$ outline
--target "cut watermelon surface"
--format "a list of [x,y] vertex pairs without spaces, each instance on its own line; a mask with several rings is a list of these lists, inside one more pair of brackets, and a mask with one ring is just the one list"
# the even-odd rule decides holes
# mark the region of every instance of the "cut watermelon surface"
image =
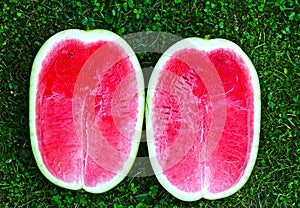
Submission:
[[150,79],[147,95],[146,121],[147,127],[147,140],[149,155],[155,174],[162,185],[172,194],[179,199],[187,201],[197,200],[201,198],[216,199],[228,196],[239,190],[246,182],[250,175],[256,160],[259,139],[260,117],[260,91],[258,79],[255,69],[248,57],[236,44],[223,39],[205,40],[198,38],[187,38],[175,44],[165,52],[156,65]]
[[33,65],[30,84],[30,129],[32,149],[39,167],[44,175],[51,181],[60,186],[71,189],[78,189],[82,188],[88,191],[98,193],[106,191],[118,184],[128,173],[133,163],[138,149],[142,126],[144,101],[143,78],[140,66],[134,53],[130,47],[122,38],[111,32],[104,30],[83,31],[77,30],[66,30],[51,37],[42,47],[36,57]]

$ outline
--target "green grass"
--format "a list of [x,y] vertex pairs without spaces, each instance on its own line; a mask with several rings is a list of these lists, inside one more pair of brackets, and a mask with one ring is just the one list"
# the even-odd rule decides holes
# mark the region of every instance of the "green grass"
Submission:
[[[209,1],[203,2],[175,0],[174,1],[148,0],[142,3],[111,0],[100,3],[84,0],[80,1],[50,0],[46,1],[30,0],[10,0],[0,6],[0,151],[0,207],[136,207],[169,207],[173,206],[182,207],[192,206],[199,207],[300,207],[299,181],[300,177],[300,73],[300,9],[298,0],[282,0],[266,1],[262,0],[228,1]],[[31,68],[35,55],[43,43],[52,35],[62,30],[71,28],[89,29],[105,28],[121,35],[144,31],[164,31],[184,37],[196,36],[210,38],[226,38],[238,44],[247,53],[257,69],[262,91],[262,119],[259,154],[251,177],[242,189],[230,197],[215,201],[201,200],[190,203],[179,201],[166,192],[159,184],[155,177],[135,178],[127,178],[115,188],[103,194],[90,194],[83,191],[71,191],[57,187],[45,179],[37,167],[31,150],[28,123],[28,91]],[[158,58],[143,53],[139,57],[142,64],[153,67]]]

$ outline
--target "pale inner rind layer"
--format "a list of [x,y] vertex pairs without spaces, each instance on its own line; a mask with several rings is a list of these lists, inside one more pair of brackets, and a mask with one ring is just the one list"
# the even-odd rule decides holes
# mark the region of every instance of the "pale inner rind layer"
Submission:
[[[33,64],[30,83],[30,107],[29,111],[30,115],[30,134],[32,147],[38,166],[43,174],[53,183],[62,187],[72,189],[78,189],[82,188],[88,191],[98,193],[106,191],[110,189],[120,182],[128,173],[134,161],[138,149],[139,141],[141,134],[143,116],[144,90],[143,77],[139,63],[134,53],[128,44],[121,38],[117,35],[109,31],[105,30],[82,31],[80,30],[74,29],[72,30],[68,30],[58,33],[47,40],[38,53]],[[72,40],[72,39],[80,41],[86,44],[93,43],[99,41],[113,42],[115,44],[119,45],[125,52],[127,54],[135,72],[135,77],[137,84],[138,95],[137,100],[138,104],[137,109],[137,119],[135,127],[134,135],[132,139],[132,143],[128,159],[123,165],[123,168],[117,173],[113,179],[102,184],[99,184],[95,187],[88,187],[84,185],[84,181],[65,182],[52,175],[45,166],[39,147],[39,138],[37,137],[36,114],[36,109],[37,89],[43,61],[51,51],[54,46],[65,40]]]
[[[150,160],[157,177],[160,182],[171,194],[180,199],[186,201],[193,201],[201,198],[214,199],[224,198],[236,192],[245,184],[249,177],[254,166],[257,155],[259,141],[260,119],[260,90],[258,78],[256,71],[252,63],[245,53],[235,44],[227,40],[222,39],[206,40],[198,38],[188,38],[178,42],[168,49],[162,56],[156,65],[151,77],[148,88],[147,97],[146,119],[147,131],[147,140]],[[156,88],[159,80],[166,63],[179,51],[184,50],[188,50],[191,49],[195,49],[200,51],[204,51],[208,53],[217,49],[224,49],[232,51],[239,57],[241,57],[246,69],[250,80],[253,93],[253,129],[253,134],[252,143],[248,145],[250,146],[249,158],[243,173],[239,180],[232,186],[226,190],[216,193],[209,192],[208,185],[204,185],[210,183],[209,174],[209,170],[204,166],[203,172],[204,178],[200,179],[203,182],[201,190],[194,192],[184,191],[171,183],[165,173],[158,155],[156,150],[158,148],[155,142],[155,135],[156,123],[154,123],[154,99],[157,92]],[[182,183],[186,183],[183,180]]]

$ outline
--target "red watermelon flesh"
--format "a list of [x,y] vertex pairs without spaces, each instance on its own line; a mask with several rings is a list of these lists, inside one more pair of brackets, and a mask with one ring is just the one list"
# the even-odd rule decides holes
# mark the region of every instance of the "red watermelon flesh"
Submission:
[[[44,60],[39,74],[36,97],[36,125],[39,150],[45,167],[52,175],[60,181],[77,184],[88,187],[95,187],[99,184],[105,184],[118,174],[129,156],[132,142],[128,136],[132,136],[133,131],[125,135],[118,129],[135,129],[138,97],[133,65],[121,47],[115,44],[104,41],[99,41],[91,43],[85,43],[76,39],[66,39],[56,44]],[[126,108],[121,116],[114,115],[112,108]],[[132,83],[127,88],[127,94],[118,89],[126,83]],[[103,67],[99,67],[104,63],[107,64]]]
[[[180,199],[189,201],[201,198],[215,198],[213,195],[225,192],[236,185],[245,174],[246,168],[250,160],[250,154],[253,145],[254,119],[254,96],[252,81],[248,67],[241,56],[231,49],[219,47],[212,50],[201,50],[187,47],[171,54],[163,64],[159,65],[160,69],[153,93],[153,98],[150,105],[151,117],[153,128],[153,143],[155,148],[154,159],[160,168],[156,174],[164,187]],[[222,195],[216,198],[222,198]]]

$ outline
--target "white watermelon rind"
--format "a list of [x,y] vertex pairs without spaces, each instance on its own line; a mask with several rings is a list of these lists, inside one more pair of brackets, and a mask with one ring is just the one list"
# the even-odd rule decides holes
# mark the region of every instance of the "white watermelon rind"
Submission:
[[[142,126],[144,111],[144,98],[145,98],[143,77],[141,68],[133,50],[126,41],[116,34],[110,31],[103,29],[98,29],[87,31],[76,29],[69,29],[58,33],[49,38],[43,45],[38,52],[33,63],[30,80],[29,99],[29,115],[30,135],[32,150],[39,169],[47,179],[56,185],[65,188],[73,190],[83,189],[92,193],[102,193],[109,190],[118,184],[126,177],[132,166],[137,154],[142,131]],[[132,146],[128,161],[124,165],[124,169],[118,173],[115,177],[106,183],[98,185],[95,187],[89,187],[84,185],[82,181],[72,183],[68,183],[60,180],[53,176],[45,166],[38,146],[38,140],[36,132],[36,112],[35,114],[36,106],[36,98],[38,79],[42,66],[43,60],[52,49],[55,44],[65,39],[74,39],[79,40],[85,43],[91,43],[102,40],[105,41],[113,41],[122,47],[128,55],[130,60],[133,65],[135,72],[139,94],[138,99],[137,120],[135,128],[135,134],[132,140]]]
[[[177,198],[184,201],[195,201],[201,198],[212,200],[223,198],[227,197],[235,193],[242,188],[249,178],[254,167],[257,156],[259,144],[261,105],[260,89],[258,76],[254,66],[249,58],[237,44],[225,39],[217,39],[207,40],[195,37],[184,39],[176,43],[167,50],[161,57],[157,63],[151,75],[148,87],[146,102],[147,108],[145,109],[146,117],[147,141],[150,161],[159,182],[167,191]],[[157,84],[160,73],[164,65],[174,53],[182,49],[187,49],[189,48],[194,48],[200,50],[209,51],[221,48],[233,50],[237,55],[241,56],[246,65],[249,70],[249,77],[250,75],[254,96],[254,124],[253,141],[248,163],[244,172],[238,183],[237,183],[228,190],[218,193],[210,193],[206,190],[194,193],[188,193],[180,190],[170,183],[166,176],[162,172],[161,168],[156,157],[157,154],[155,150],[156,149],[154,141],[152,117],[153,113],[152,111],[153,103],[152,103],[155,91],[155,87]]]

